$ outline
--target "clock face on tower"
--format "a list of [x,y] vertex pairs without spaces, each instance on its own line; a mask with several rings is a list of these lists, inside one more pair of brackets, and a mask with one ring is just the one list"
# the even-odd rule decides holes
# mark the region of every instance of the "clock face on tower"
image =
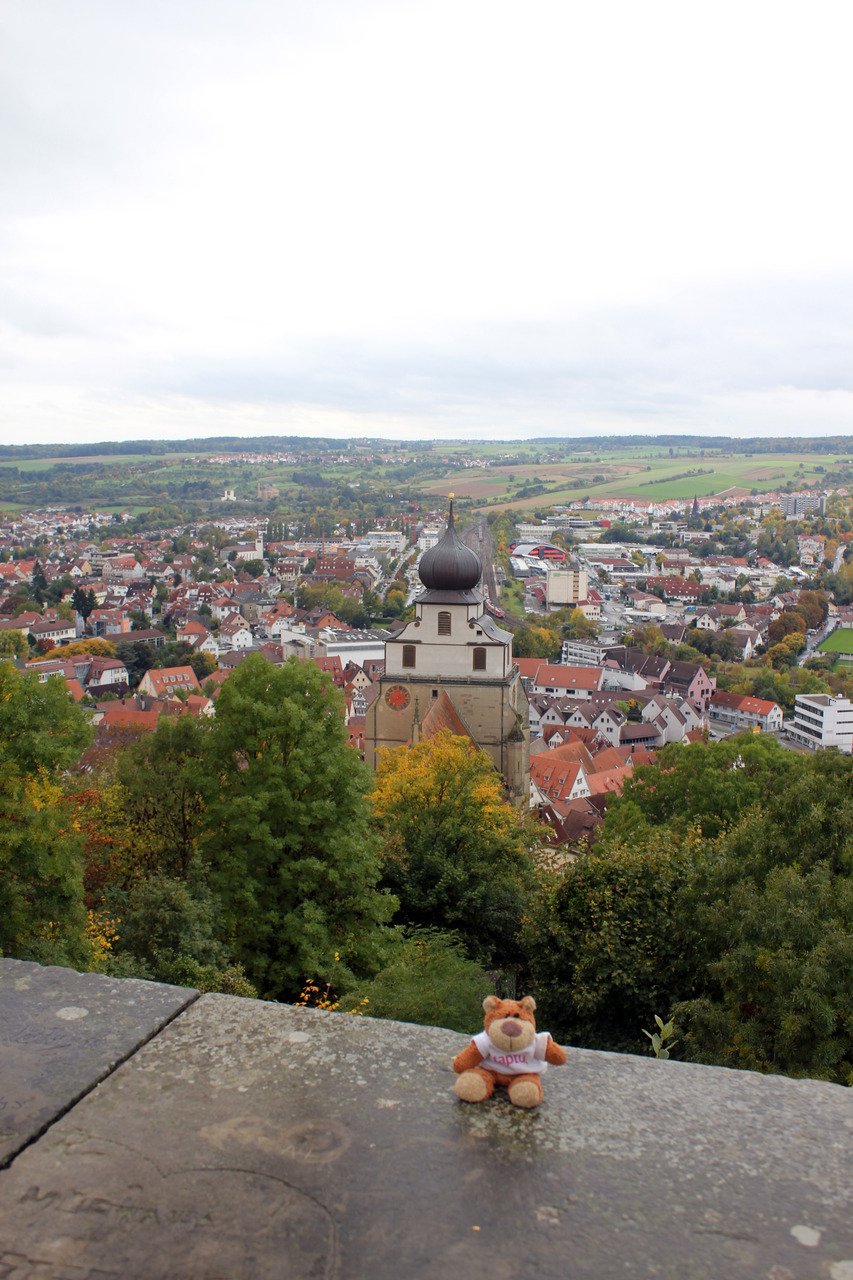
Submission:
[[385,700],[387,705],[393,709],[398,710],[403,710],[409,705],[410,699],[410,694],[408,689],[401,685],[393,685],[385,692]]

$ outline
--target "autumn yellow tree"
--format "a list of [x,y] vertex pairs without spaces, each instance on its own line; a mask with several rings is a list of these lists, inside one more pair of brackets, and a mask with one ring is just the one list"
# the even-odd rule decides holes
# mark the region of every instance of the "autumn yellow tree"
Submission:
[[116,651],[113,643],[102,638],[95,637],[77,641],[62,647],[61,656],[63,660],[70,657],[86,655],[88,656],[115,657]]
[[597,639],[598,631],[596,625],[586,616],[580,608],[574,608],[571,613],[567,634],[571,633],[572,638],[580,640]]
[[489,756],[469,740],[444,730],[430,740],[381,754],[372,805],[382,834],[383,885],[400,899],[399,921],[414,926],[430,926],[459,933],[471,958],[481,963],[503,966],[517,962],[517,937],[534,871],[529,849],[536,840],[535,832],[505,800],[502,781]]
[[534,626],[520,626],[515,630],[514,651],[516,657],[530,657],[541,658],[547,661],[555,660],[559,654],[561,646],[561,640],[559,634],[547,626]]

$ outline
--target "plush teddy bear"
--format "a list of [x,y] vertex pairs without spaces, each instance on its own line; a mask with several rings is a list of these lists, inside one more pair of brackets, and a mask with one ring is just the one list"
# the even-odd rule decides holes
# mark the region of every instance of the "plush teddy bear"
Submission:
[[567,1059],[566,1051],[555,1043],[548,1032],[537,1033],[534,1015],[536,1005],[534,999],[528,996],[519,1001],[502,1001],[492,995],[483,1001],[485,1030],[474,1037],[470,1045],[455,1057],[452,1068],[460,1075],[453,1090],[461,1100],[473,1103],[492,1097],[496,1084],[507,1087],[510,1100],[516,1106],[528,1108],[537,1106],[542,1100],[541,1076],[547,1069],[548,1064],[563,1065]]

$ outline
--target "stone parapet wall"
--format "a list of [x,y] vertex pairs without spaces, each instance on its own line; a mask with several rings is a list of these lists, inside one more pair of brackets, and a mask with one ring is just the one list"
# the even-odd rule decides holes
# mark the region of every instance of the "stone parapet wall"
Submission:
[[853,1092],[836,1086],[570,1048],[567,1066],[547,1071],[543,1106],[532,1112],[515,1110],[504,1097],[473,1107],[455,1100],[451,1061],[468,1038],[443,1030],[109,979],[0,959],[0,1133],[0,1276],[10,1280],[275,1280],[284,1277],[467,1279],[481,1273],[507,1280],[621,1277],[850,1280],[853,1275]]

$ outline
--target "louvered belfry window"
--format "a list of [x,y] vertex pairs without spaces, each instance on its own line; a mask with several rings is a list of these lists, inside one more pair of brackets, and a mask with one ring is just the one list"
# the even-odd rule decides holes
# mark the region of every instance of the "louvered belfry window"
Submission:
[[473,650],[473,670],[478,671],[486,671],[486,649],[483,647],[475,647]]
[[438,614],[438,635],[451,635],[451,613],[448,611],[440,611]]
[[403,668],[415,669],[416,664],[416,645],[403,645],[402,656],[402,664]]

